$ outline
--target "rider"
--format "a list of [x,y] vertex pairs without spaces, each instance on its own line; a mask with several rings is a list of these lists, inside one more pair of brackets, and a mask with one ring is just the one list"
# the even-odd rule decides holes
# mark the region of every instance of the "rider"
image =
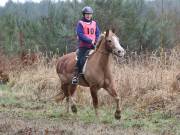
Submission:
[[93,13],[93,9],[89,6],[85,6],[82,10],[82,13],[83,17],[80,21],[79,19],[76,29],[77,36],[79,41],[78,50],[78,59],[75,67],[75,71],[74,76],[72,80],[72,84],[76,84],[78,83],[79,73],[82,73],[83,59],[84,58],[87,51],[91,49],[95,49],[95,45],[99,37],[100,33],[99,27],[98,26],[96,22],[92,18]]

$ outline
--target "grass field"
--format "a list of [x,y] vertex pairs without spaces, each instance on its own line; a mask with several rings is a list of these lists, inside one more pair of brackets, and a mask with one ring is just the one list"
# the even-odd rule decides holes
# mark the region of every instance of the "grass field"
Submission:
[[176,76],[180,71],[180,53],[175,51],[167,58],[162,59],[154,55],[146,57],[134,57],[127,58],[127,62],[118,64],[114,60],[114,66],[111,67],[114,75],[117,86],[117,91],[121,98],[122,112],[122,119],[118,121],[114,119],[115,104],[112,98],[103,90],[99,91],[98,95],[100,102],[99,110],[100,114],[99,118],[96,118],[93,108],[90,93],[87,88],[79,87],[78,88],[75,95],[75,99],[77,103],[78,111],[77,115],[72,113],[66,114],[65,101],[57,104],[52,100],[48,100],[60,91],[60,83],[57,75],[55,71],[55,63],[56,59],[53,60],[48,64],[41,60],[37,63],[33,65],[9,71],[10,81],[7,85],[0,85],[0,134],[11,134],[15,135],[34,134],[41,134],[45,135],[58,134],[56,135],[63,134],[67,135],[92,134],[96,135],[103,134],[115,134],[132,135],[136,134],[141,135],[151,135],[155,134],[160,135],[180,135],[180,96],[179,83],[176,88],[171,84],[176,83]]

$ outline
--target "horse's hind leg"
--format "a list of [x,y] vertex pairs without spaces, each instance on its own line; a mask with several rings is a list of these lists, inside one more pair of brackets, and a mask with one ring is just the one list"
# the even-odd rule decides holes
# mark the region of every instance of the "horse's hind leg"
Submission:
[[77,85],[70,85],[69,88],[70,94],[70,98],[72,105],[71,104],[71,109],[73,113],[77,113],[77,109],[75,101],[73,99],[73,95],[77,87]]
[[69,96],[70,96],[68,88],[68,84],[62,84],[61,88],[62,88],[64,95],[66,98],[66,105],[67,113],[69,113],[70,107]]
[[120,119],[121,118],[121,114],[120,103],[119,104],[120,100],[119,96],[118,96],[114,86],[114,83],[110,83],[104,86],[106,87],[103,89],[107,90],[107,91],[115,100],[116,104],[116,108],[115,117],[116,119]]
[[61,87],[63,91],[66,98],[66,103],[67,113],[69,113],[70,108],[70,104],[72,104],[71,107],[71,109],[73,113],[77,113],[77,110],[76,105],[72,97],[75,91],[77,86],[75,85],[67,84],[63,84]]
[[94,87],[90,87],[91,97],[92,95],[93,104],[95,111],[96,116],[98,117],[99,113],[98,115],[98,98],[97,93],[98,89]]

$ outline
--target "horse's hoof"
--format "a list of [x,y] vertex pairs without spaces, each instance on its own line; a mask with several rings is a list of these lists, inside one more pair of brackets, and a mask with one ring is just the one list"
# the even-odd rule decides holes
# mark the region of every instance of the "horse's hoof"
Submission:
[[115,119],[120,120],[121,118],[121,111],[120,110],[116,110],[115,115]]
[[73,113],[77,113],[77,109],[76,105],[72,105],[71,108],[71,109]]

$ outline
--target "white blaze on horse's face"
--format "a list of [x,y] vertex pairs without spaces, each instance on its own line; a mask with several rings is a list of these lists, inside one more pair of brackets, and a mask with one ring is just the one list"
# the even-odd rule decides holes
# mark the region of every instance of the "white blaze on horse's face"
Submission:
[[124,56],[126,52],[125,51],[122,46],[121,46],[119,42],[119,38],[115,35],[113,35],[112,38],[114,45],[113,49],[112,50],[113,53],[117,55],[122,57],[123,56]]

